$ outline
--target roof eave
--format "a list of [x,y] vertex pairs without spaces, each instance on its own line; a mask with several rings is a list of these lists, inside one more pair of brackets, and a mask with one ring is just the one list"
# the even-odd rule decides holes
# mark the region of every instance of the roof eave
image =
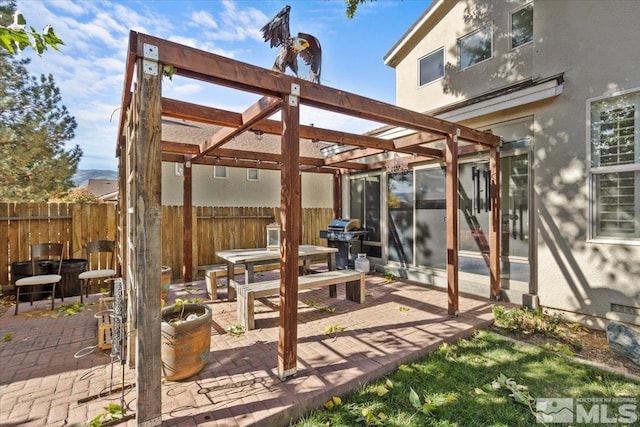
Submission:
[[435,0],[421,16],[394,45],[385,55],[382,59],[385,65],[395,68],[400,61],[401,54],[405,48],[419,31],[428,23],[431,18],[443,5],[447,0]]

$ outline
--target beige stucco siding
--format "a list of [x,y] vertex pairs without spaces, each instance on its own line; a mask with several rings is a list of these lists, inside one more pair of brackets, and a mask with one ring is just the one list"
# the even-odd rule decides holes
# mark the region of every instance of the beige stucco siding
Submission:
[[[406,108],[424,112],[480,95],[500,87],[507,86],[532,75],[532,43],[510,50],[509,27],[509,12],[523,6],[528,1],[496,2],[489,7],[470,7],[468,2],[458,2],[452,9],[407,55],[396,67],[396,103]],[[457,39],[486,26],[491,25],[493,29],[493,58],[458,71]],[[419,59],[443,47],[445,54],[445,74],[443,78],[419,88]]]
[[[627,240],[610,241],[592,240],[589,235],[591,198],[588,164],[587,104],[590,99],[613,95],[623,91],[640,90],[640,48],[639,1],[536,0],[534,4],[534,42],[515,51],[509,51],[507,33],[509,12],[525,2],[481,1],[471,2],[461,1],[410,51],[397,67],[397,99],[400,106],[423,111],[430,111],[531,78],[535,80],[561,74],[564,80],[561,93],[557,96],[465,120],[464,125],[493,131],[508,141],[523,133],[521,128],[503,125],[506,121],[529,118],[531,139],[532,201],[534,289],[545,307],[591,316],[587,321],[602,326],[609,317],[640,324],[640,316],[611,313],[612,304],[640,308],[640,242]],[[494,58],[459,72],[456,67],[455,39],[480,26],[464,19],[473,17],[474,5],[482,5],[491,11],[494,28]],[[417,59],[443,45],[446,49],[447,73],[444,79],[422,88],[417,87]]]
[[[240,168],[228,168],[228,179],[217,179],[213,177],[213,166],[193,165],[193,205],[198,206],[235,206],[258,207],[273,207],[280,206],[280,194],[281,186],[279,171],[265,170],[259,170],[259,181],[248,181],[246,169]],[[332,208],[332,176],[327,174],[302,173],[302,204],[304,208]],[[182,205],[183,199],[183,178],[176,176],[173,163],[162,162],[162,205]]]
[[613,303],[640,307],[640,246],[622,241],[617,244],[609,244],[588,240],[589,212],[589,189],[587,177],[587,99],[595,97],[610,95],[618,91],[640,87],[640,74],[636,71],[640,60],[640,49],[636,43],[640,38],[640,27],[637,20],[640,15],[640,3],[627,1],[599,2],[570,1],[554,2],[544,0],[535,2],[536,33],[550,36],[537,38],[534,56],[534,75],[543,76],[563,72],[565,77],[564,93],[552,103],[536,110],[536,130],[534,158],[534,192],[537,217],[537,269],[539,296],[543,305],[596,316],[607,315]]

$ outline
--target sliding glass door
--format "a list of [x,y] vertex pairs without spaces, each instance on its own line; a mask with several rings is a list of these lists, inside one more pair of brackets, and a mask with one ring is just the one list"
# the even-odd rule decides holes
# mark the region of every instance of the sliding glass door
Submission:
[[409,266],[413,264],[414,229],[414,202],[413,171],[408,171],[401,173],[388,174],[388,180],[387,185],[388,191],[387,196],[388,218],[388,257],[389,261],[398,262],[405,266]]
[[[414,266],[446,269],[446,212],[445,169],[439,165],[415,170],[401,178],[391,174],[388,179],[389,241],[389,261],[411,264],[412,260]],[[530,191],[528,141],[518,141],[510,144],[505,144],[501,159],[501,266],[503,278],[528,283],[530,279],[529,256],[529,205]],[[459,166],[459,272],[489,277],[489,259],[490,179],[489,161],[487,157],[475,157],[471,159],[461,159]],[[412,189],[415,201],[408,196]],[[409,176],[413,177],[413,182],[408,181]]]
[[445,169],[439,167],[415,170],[416,216],[415,227],[416,241],[415,265],[441,269],[446,269],[446,246],[447,248],[445,173]]
[[363,250],[369,257],[381,258],[381,174],[359,176],[350,178],[350,217],[360,219],[362,227],[368,230],[363,243]]

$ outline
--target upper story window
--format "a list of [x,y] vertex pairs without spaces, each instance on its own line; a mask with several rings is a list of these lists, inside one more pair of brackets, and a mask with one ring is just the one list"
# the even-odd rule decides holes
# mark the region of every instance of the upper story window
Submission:
[[226,179],[228,176],[227,166],[214,166],[214,178],[221,179]]
[[250,181],[258,181],[259,179],[259,170],[257,169],[256,169],[251,168],[247,169],[247,180]]
[[589,102],[590,122],[589,135],[591,161],[589,175],[592,192],[591,215],[591,235],[595,238],[621,238],[640,239],[640,90],[630,93]]
[[490,25],[467,35],[458,40],[459,64],[459,69],[463,70],[468,67],[480,62],[491,58],[493,50],[492,45],[492,28]]
[[530,42],[533,40],[533,4],[530,3],[515,11],[511,15],[511,48],[515,48]]
[[444,76],[444,48],[441,48],[427,55],[419,60],[419,85],[422,86],[432,82],[441,78]]

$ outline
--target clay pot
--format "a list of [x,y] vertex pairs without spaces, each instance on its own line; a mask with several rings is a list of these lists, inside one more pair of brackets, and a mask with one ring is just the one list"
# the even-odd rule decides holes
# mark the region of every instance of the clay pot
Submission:
[[212,311],[207,305],[193,303],[177,305],[173,304],[162,309],[161,338],[161,349],[162,371],[164,378],[174,381],[190,377],[198,373],[206,364],[209,358],[211,338]]

